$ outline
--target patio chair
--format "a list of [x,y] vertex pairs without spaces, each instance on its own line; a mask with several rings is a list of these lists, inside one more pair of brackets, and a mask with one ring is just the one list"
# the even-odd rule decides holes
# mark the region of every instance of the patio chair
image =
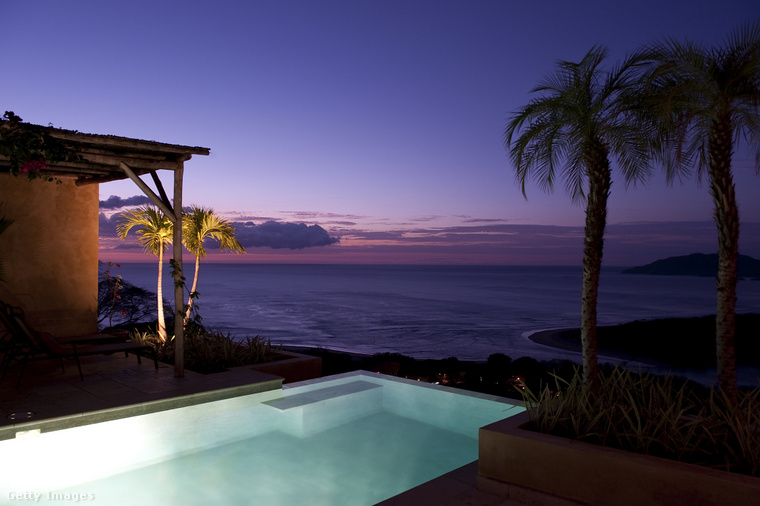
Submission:
[[[13,350],[28,345],[26,334],[31,327],[26,322],[23,311],[21,308],[6,303],[0,299],[0,324],[3,326],[0,329],[0,354],[5,355],[6,350]],[[125,342],[124,338],[118,335],[109,333],[99,333],[86,335],[63,337],[57,340],[63,344],[72,343],[88,343],[92,344],[114,342]],[[18,323],[14,320],[17,318],[21,322],[22,328],[18,328]],[[17,332],[11,332],[12,329]]]
[[75,360],[79,369],[80,380],[84,379],[79,357],[90,355],[109,354],[124,352],[126,357],[130,352],[136,355],[139,365],[141,361],[141,356],[146,352],[151,354],[156,370],[158,366],[156,350],[153,346],[126,341],[108,342],[119,338],[113,335],[97,334],[86,336],[78,336],[65,339],[57,339],[48,333],[35,331],[26,322],[20,309],[6,304],[0,301],[0,321],[5,327],[7,332],[11,337],[4,342],[3,359],[0,368],[2,372],[2,378],[13,360],[21,364],[21,370],[17,382],[18,388],[27,362],[34,359],[55,358],[59,359],[64,372],[63,358]]

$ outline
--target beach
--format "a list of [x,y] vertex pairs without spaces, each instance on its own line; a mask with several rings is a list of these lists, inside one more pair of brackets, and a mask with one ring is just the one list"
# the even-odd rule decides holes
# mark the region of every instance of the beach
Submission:
[[[486,360],[460,360],[455,357],[436,359],[403,355],[398,353],[382,353],[370,354],[316,347],[284,346],[289,350],[321,356],[323,360],[323,374],[333,374],[359,369],[369,370],[435,382],[452,382],[466,388],[519,398],[519,392],[513,383],[517,377],[526,378],[535,385],[551,379],[551,373],[558,369],[567,373],[581,363],[580,329],[576,327],[543,330],[530,333],[526,336],[532,343],[555,350],[555,358],[543,360],[527,355],[508,356],[502,353],[493,354]],[[706,386],[714,384],[716,378],[714,334],[711,316],[689,318],[672,318],[629,322],[624,324],[598,327],[600,364],[616,365],[635,371],[686,378]],[[737,317],[737,373],[739,386],[756,387],[760,385],[760,343],[753,337],[760,325],[760,314],[742,314]]]

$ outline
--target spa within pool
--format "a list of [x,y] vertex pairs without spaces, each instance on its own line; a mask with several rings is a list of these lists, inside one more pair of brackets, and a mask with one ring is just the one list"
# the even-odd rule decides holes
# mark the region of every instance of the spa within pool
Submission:
[[24,501],[51,502],[86,502],[101,505],[123,504],[158,505],[372,505],[478,459],[477,428],[524,410],[506,399],[364,372],[357,372],[293,384],[277,390],[51,432],[26,434],[0,443],[0,503],[15,504]]

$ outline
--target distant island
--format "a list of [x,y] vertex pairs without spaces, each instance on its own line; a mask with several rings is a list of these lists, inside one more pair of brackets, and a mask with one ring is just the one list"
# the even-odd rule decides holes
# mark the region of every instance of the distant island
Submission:
[[[690,255],[673,257],[659,260],[646,265],[627,269],[621,272],[628,274],[669,275],[713,277],[717,276],[718,254],[707,254],[695,253]],[[760,260],[744,255],[739,255],[738,264],[738,278],[745,278],[760,279]]]

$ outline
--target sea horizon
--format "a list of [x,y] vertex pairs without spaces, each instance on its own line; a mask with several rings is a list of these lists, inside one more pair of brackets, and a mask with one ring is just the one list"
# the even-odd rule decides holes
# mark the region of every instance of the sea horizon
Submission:
[[[236,264],[200,263],[197,305],[204,326],[239,338],[263,336],[276,345],[322,348],[359,354],[398,353],[418,359],[439,359],[455,357],[461,360],[483,361],[497,352],[515,359],[526,356],[541,360],[581,360],[581,354],[538,344],[528,337],[538,331],[580,327],[582,266],[385,265]],[[705,316],[715,313],[716,297],[715,278],[703,277],[623,274],[621,267],[602,267],[597,322],[601,326],[640,320]],[[156,292],[157,263],[121,263],[112,273],[139,287]],[[738,313],[757,312],[760,307],[760,281],[739,281],[737,307]],[[170,269],[164,269],[164,299],[174,300]],[[192,269],[186,271],[187,284],[192,282]],[[600,356],[601,361],[613,362],[617,359]]]

